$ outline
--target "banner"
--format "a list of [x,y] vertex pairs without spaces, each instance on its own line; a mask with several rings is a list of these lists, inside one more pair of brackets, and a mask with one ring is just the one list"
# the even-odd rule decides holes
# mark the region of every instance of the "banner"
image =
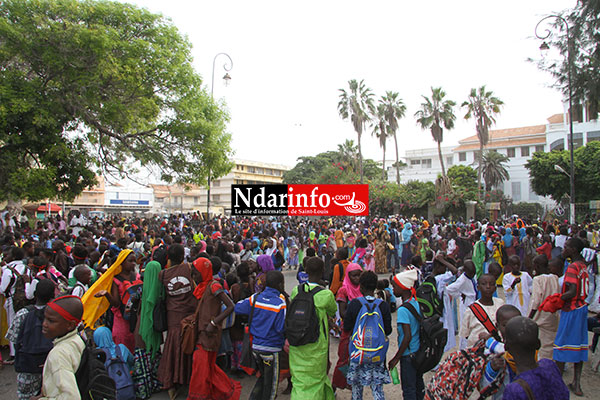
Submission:
[[232,209],[232,215],[276,215],[303,216],[368,216],[369,192],[368,185],[296,185],[270,184],[258,185],[232,185],[231,203]]

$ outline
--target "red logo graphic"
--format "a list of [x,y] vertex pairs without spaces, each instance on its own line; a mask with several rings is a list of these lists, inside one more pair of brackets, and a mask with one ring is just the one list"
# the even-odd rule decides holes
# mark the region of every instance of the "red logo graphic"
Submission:
[[288,215],[307,216],[340,216],[344,215],[357,216],[368,216],[369,192],[368,185],[364,184],[362,185],[288,185],[287,191]]

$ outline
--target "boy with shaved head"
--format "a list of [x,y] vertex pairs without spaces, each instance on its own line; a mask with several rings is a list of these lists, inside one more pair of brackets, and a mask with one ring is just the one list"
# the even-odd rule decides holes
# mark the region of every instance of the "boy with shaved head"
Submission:
[[82,354],[85,346],[84,342],[78,334],[76,329],[81,320],[83,312],[83,306],[81,300],[76,296],[62,296],[48,303],[45,311],[42,332],[47,338],[54,341],[54,346],[48,355],[43,370],[42,395],[36,399],[48,400],[71,399],[76,400],[81,398],[76,381],[75,374],[80,364]]

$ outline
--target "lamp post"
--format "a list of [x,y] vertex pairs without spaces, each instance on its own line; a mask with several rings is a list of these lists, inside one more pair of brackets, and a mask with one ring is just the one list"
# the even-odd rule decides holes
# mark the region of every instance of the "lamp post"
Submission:
[[[231,77],[228,72],[233,68],[233,62],[230,56],[226,53],[222,52],[215,55],[213,59],[212,73],[211,84],[211,98],[214,98],[213,94],[214,90],[214,84],[215,64],[218,57],[222,55],[228,58],[228,63],[223,64],[223,68],[226,72],[223,78],[226,85],[228,84],[231,79]],[[209,168],[207,184],[208,182],[207,193],[207,220],[209,219],[210,213],[210,198],[211,176],[210,166]]]
[[[569,176],[570,182],[570,224],[575,224],[575,189],[574,150],[573,125],[572,96],[571,72],[572,68],[570,28],[566,19],[558,15],[549,15],[540,20],[535,27],[535,34],[538,39],[544,40],[550,37],[551,33],[550,29],[546,29],[543,34],[538,34],[538,29],[541,23],[549,19],[553,19],[564,25],[566,29],[567,39],[567,56],[566,54],[567,70],[568,98],[569,109],[568,111],[569,119],[569,139],[570,161],[570,172]],[[544,51],[549,49],[549,45],[544,41],[540,47],[540,50]]]

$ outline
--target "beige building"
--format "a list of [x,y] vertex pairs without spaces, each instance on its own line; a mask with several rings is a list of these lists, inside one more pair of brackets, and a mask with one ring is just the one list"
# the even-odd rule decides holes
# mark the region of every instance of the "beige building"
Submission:
[[[258,161],[238,160],[232,160],[234,166],[228,174],[211,182],[210,189],[210,212],[214,215],[229,215],[231,208],[231,185],[236,184],[275,184],[282,183],[283,173],[291,168],[287,166],[278,164],[271,164]],[[154,192],[154,211],[158,213],[170,213],[198,211],[205,213],[207,209],[207,188],[195,185],[191,185],[186,188],[181,185],[168,185],[156,184],[151,186]]]

